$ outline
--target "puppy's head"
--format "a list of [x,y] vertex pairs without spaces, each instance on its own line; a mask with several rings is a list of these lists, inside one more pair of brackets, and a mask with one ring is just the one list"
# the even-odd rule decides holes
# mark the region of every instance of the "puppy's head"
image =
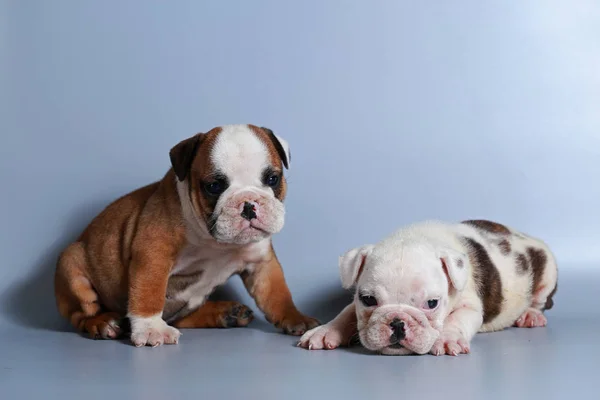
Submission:
[[290,152],[287,142],[267,128],[261,128],[251,125],[230,125],[213,129],[207,133],[196,135],[179,143],[170,150],[171,163],[178,181],[178,189],[183,208],[192,208],[195,222],[205,234],[209,234],[219,243],[246,244],[261,240],[281,230],[283,226],[285,210],[283,203],[286,193],[286,182],[282,168],[289,168]]
[[342,283],[345,288],[356,286],[354,301],[357,315],[359,337],[363,346],[370,350],[390,355],[397,355],[414,353],[425,354],[430,350],[442,330],[444,320],[449,311],[449,298],[463,290],[467,282],[468,256],[451,249],[433,245],[421,240],[403,240],[363,246],[351,250],[341,256],[339,264]]

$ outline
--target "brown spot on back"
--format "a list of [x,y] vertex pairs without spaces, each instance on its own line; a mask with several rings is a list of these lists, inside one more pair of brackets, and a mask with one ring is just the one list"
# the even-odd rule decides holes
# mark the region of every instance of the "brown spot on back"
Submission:
[[473,276],[477,286],[478,294],[482,301],[483,305],[483,324],[491,321],[500,314],[504,300],[502,293],[502,284],[499,273],[485,248],[478,242],[471,238],[465,237],[463,239],[468,247],[470,260],[473,267]]
[[523,275],[527,273],[529,269],[529,262],[527,258],[524,254],[518,252],[515,256],[515,261],[517,273],[520,275]]
[[498,244],[502,254],[505,255],[509,255],[511,251],[511,245],[509,241],[505,239],[502,239]]
[[504,235],[510,234],[511,232],[507,227],[501,224],[494,222],[486,220],[468,220],[461,222],[464,224],[470,225],[482,230],[492,233]]
[[462,259],[458,259],[456,263],[458,268],[463,268],[464,266],[463,260]]
[[532,290],[534,293],[538,290],[541,283],[544,271],[546,266],[547,260],[547,256],[543,250],[530,247],[527,250],[527,254],[529,258],[531,266],[532,272]]

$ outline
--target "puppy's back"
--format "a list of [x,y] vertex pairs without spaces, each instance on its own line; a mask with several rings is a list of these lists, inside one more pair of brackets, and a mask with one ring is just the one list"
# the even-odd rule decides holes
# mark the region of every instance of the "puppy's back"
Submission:
[[455,231],[467,250],[473,269],[473,276],[484,311],[484,323],[481,331],[490,331],[503,329],[512,325],[528,308],[532,307],[543,311],[552,307],[553,303],[552,297],[556,291],[557,283],[557,267],[554,255],[543,241],[501,224],[485,220],[467,220],[455,226]]

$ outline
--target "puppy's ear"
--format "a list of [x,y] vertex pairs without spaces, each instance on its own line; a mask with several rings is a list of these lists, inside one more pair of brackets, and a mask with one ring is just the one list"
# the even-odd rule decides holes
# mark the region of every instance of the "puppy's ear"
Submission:
[[288,144],[286,140],[279,136],[273,133],[271,129],[265,127],[261,127],[267,134],[274,145],[286,169],[289,169],[291,162],[291,151]]
[[343,288],[347,289],[353,286],[357,281],[362,271],[366,258],[372,251],[374,246],[372,245],[363,245],[365,246],[358,247],[348,251],[343,255],[339,257],[339,264],[340,276]]
[[187,176],[200,144],[204,138],[204,133],[200,133],[192,137],[181,141],[170,150],[170,160],[175,173],[179,181],[183,181]]
[[444,248],[439,253],[441,264],[450,282],[455,289],[460,292],[465,288],[468,279],[468,275],[471,270],[469,263],[469,259],[467,255],[454,249]]

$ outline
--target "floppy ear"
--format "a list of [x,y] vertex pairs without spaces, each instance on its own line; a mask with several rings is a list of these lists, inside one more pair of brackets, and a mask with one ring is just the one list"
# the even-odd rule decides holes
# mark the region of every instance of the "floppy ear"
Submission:
[[439,255],[442,266],[452,285],[457,291],[461,291],[465,288],[471,268],[470,268],[468,255],[453,249],[445,248],[439,251]]
[[340,276],[343,288],[347,289],[353,286],[357,282],[367,257],[371,253],[374,246],[372,245],[363,245],[365,246],[358,247],[348,251],[343,255],[339,257],[339,264]]
[[173,147],[170,151],[170,160],[175,173],[179,181],[183,181],[187,176],[200,144],[204,137],[204,134],[200,133],[192,137],[182,141]]
[[268,135],[270,139],[273,143],[286,169],[289,169],[291,162],[291,151],[287,142],[281,137],[273,133],[271,129],[265,127],[261,127]]

